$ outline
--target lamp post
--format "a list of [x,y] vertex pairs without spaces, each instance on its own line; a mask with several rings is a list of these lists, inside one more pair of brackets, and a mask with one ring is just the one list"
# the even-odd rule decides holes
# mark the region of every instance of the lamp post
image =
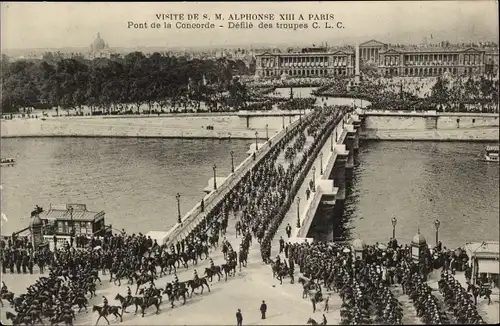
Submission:
[[72,205],[69,209],[71,222],[72,226],[72,233],[75,232],[75,228],[73,218],[73,208]]
[[268,124],[265,125],[266,135],[266,140],[269,140],[268,133]]
[[178,217],[177,222],[180,224],[182,224],[180,208],[180,194],[178,193],[176,194],[177,206]]
[[330,147],[332,153],[334,149],[333,142],[334,144],[333,140],[334,134],[332,133],[330,138],[331,142],[330,141],[331,145],[331,149]]
[[313,187],[312,191],[314,192],[316,191],[315,178],[316,167],[314,166],[312,167],[313,175]]
[[434,222],[435,228],[435,236],[436,246],[438,245],[439,239],[439,232],[440,222],[437,218]]
[[297,197],[297,228],[300,228],[301,227],[300,218],[300,199],[301,198]]
[[320,155],[320,174],[323,175],[323,161],[322,163],[323,159],[323,152],[320,152],[319,157]]
[[231,157],[231,172],[234,173],[234,153],[231,149],[230,153]]
[[392,238],[395,239],[395,230],[397,222],[396,216],[395,218],[394,216],[391,220],[392,224]]
[[285,127],[285,117],[283,113],[282,118],[282,129],[286,128]]
[[216,166],[214,163],[213,167],[214,177],[214,190],[218,189],[217,188],[216,175]]
[[256,131],[255,134],[255,142],[256,152],[258,149],[258,131]]

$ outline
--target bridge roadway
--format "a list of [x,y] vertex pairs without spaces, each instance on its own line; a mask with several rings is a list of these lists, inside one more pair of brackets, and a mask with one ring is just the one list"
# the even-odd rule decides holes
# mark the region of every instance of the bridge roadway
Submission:
[[[166,234],[166,241],[168,245],[175,243],[186,237],[189,233],[216,204],[241,180],[243,176],[255,166],[268,152],[272,148],[285,136],[288,130],[292,130],[299,124],[299,118],[287,125],[280,131],[270,136],[269,140],[262,144],[260,144],[257,150],[253,145],[253,151],[241,164],[236,167],[234,173],[230,173],[228,177],[221,183],[217,185],[219,186],[204,197],[204,212],[201,211],[201,203],[197,204],[187,213],[181,218],[182,223],[174,225]],[[253,153],[257,154],[253,160]]]

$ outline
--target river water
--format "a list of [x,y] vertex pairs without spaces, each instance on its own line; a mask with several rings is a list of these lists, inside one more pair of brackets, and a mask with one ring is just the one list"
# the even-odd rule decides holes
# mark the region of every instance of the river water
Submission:
[[124,228],[130,232],[147,232],[151,230],[167,230],[175,224],[177,219],[177,204],[175,196],[178,191],[181,196],[180,203],[182,215],[187,212],[204,196],[203,189],[208,185],[208,181],[213,175],[213,164],[217,164],[217,176],[227,176],[231,169],[230,151],[234,150],[234,161],[236,166],[245,159],[252,140],[194,140],[115,138],[19,138],[1,140],[1,157],[15,157],[18,163],[13,167],[1,167],[1,208],[9,220],[2,222],[1,234],[6,235],[26,226],[29,221],[29,214],[36,204],[48,209],[49,204],[82,203],[87,205],[88,210],[95,211],[105,210],[107,222],[120,229]]
[[[106,212],[107,223],[112,223],[114,227],[132,232],[147,232],[151,230],[167,230],[176,223],[177,215],[176,192],[181,194],[180,206],[182,215],[190,210],[204,195],[203,191],[213,174],[212,165],[216,163],[218,176],[228,175],[231,168],[230,150],[234,151],[235,166],[244,160],[252,140],[198,140],[111,138],[20,138],[1,140],[1,157],[15,157],[18,163],[13,167],[1,167],[1,210],[8,216],[8,222],[2,221],[2,234],[6,235],[26,226],[29,220],[28,215],[36,204],[48,209],[49,204],[86,203],[89,210]],[[348,186],[345,207],[342,213],[335,212],[331,207],[321,206],[310,232],[313,236],[325,239],[343,240],[359,237],[371,243],[378,241],[386,242],[392,233],[391,217],[397,216],[396,236],[403,241],[408,243],[418,230],[433,244],[435,234],[433,221],[437,218],[441,221],[440,238],[447,246],[462,246],[466,241],[499,240],[499,165],[479,161],[477,157],[484,150],[484,144],[473,143],[401,142],[362,142],[356,160],[352,182]],[[327,99],[325,103],[360,106],[362,102],[349,99]],[[295,96],[307,97],[314,88],[294,88]],[[289,88],[276,89],[280,96],[289,96]]]
[[322,206],[309,233],[324,239],[343,240],[353,238],[360,238],[372,244],[377,241],[386,243],[392,235],[391,217],[397,217],[396,238],[408,244],[419,229],[430,245],[435,243],[434,219],[440,219],[439,238],[445,246],[452,247],[463,246],[465,242],[489,240],[499,241],[499,164],[483,162],[478,159],[478,155],[482,154],[486,144],[459,142],[416,142],[370,141],[361,143],[353,173],[353,178],[348,190],[343,214],[336,214],[331,207]]

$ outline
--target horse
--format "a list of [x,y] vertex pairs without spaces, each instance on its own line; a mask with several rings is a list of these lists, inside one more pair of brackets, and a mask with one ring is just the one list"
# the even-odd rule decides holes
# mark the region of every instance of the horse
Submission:
[[23,324],[26,326],[31,325],[34,323],[28,315],[21,315],[23,316],[17,315],[17,316],[11,312],[6,312],[6,318],[7,320],[11,320],[13,325],[18,325]]
[[195,250],[195,251],[197,255],[199,260],[203,259],[202,258],[203,253],[205,255],[205,259],[208,259],[209,255],[209,247],[206,245],[200,243],[196,245]]
[[307,325],[319,325],[314,319],[310,318],[309,318],[307,322]]
[[[157,288],[153,289],[152,296],[155,297],[159,297],[160,301],[161,304],[162,302],[162,289],[155,289]],[[139,292],[139,295],[144,295],[145,291],[144,287],[143,289],[142,287]]]
[[27,313],[27,315],[29,315],[33,324],[36,322],[34,321],[39,321],[40,323],[40,324],[44,325],[41,317],[42,313],[41,309],[37,307],[31,306]]
[[169,275],[170,275],[172,271],[172,266],[174,270],[174,273],[176,273],[177,267],[175,266],[176,260],[173,256],[169,255],[168,255],[162,259],[159,264],[161,268],[160,272],[160,276],[161,278],[163,274],[167,274],[164,271],[168,266],[169,270]]
[[87,306],[88,301],[87,298],[81,295],[78,295],[73,301],[72,305],[78,305],[79,308],[78,313],[84,308],[86,312],[88,311]]
[[213,233],[209,238],[209,243],[212,248],[217,248],[219,245],[219,234],[217,233]]
[[156,314],[159,314],[160,307],[160,299],[157,297],[152,297],[147,299],[145,298],[139,298],[141,301],[140,307],[141,306],[142,317],[144,317],[146,309],[153,305],[156,307]]
[[185,305],[186,301],[186,294],[188,293],[188,289],[186,287],[184,283],[179,283],[179,286],[174,293],[173,287],[171,283],[167,283],[167,284],[164,291],[163,292],[168,295],[167,296],[171,304],[172,308],[174,307],[174,301],[177,299],[183,298],[183,305]]
[[120,321],[124,321],[122,320],[122,316],[118,310],[123,308],[119,306],[108,306],[107,312],[103,310],[105,309],[101,306],[98,306],[94,305],[92,311],[93,312],[97,311],[99,315],[98,320],[97,318],[96,325],[97,325],[101,317],[102,317],[107,321],[108,325],[110,324],[108,318],[107,320],[107,316],[112,314],[116,317],[114,318],[120,317]]
[[225,281],[227,281],[227,276],[232,274],[230,273],[233,272],[233,276],[235,276],[236,270],[236,263],[234,262],[229,262],[231,263],[222,264],[221,267],[225,274]]
[[201,287],[201,293],[199,294],[203,294],[204,288],[205,285],[210,293],[210,288],[207,281],[205,277],[203,277],[195,280],[191,280],[187,281],[188,287],[189,285],[192,289],[190,296],[191,297],[193,296],[194,290],[200,287]]
[[135,293],[137,296],[137,293],[140,287],[141,286],[148,283],[153,281],[156,280],[156,277],[152,275],[146,274],[140,275],[136,273],[134,273],[132,277],[136,280],[136,289]]
[[56,325],[61,322],[64,322],[66,326],[70,326],[73,325],[73,316],[69,313],[64,313],[57,317],[54,317],[50,319],[51,325]]
[[117,294],[114,299],[120,301],[123,313],[128,313],[126,310],[126,308],[130,306],[135,305],[135,315],[137,312],[138,308],[141,304],[142,302],[142,298],[138,297],[132,297],[131,300],[126,300],[128,299],[119,294]]
[[248,250],[240,250],[239,257],[239,269],[241,273],[242,265],[244,266],[242,267],[247,267]]
[[303,293],[302,298],[305,298],[310,294],[310,290],[312,290],[314,286],[314,283],[311,283],[313,282],[302,277],[299,277],[298,281],[303,287]]
[[14,293],[12,292],[4,292],[6,293],[2,293],[0,297],[1,299],[5,299],[12,305],[14,305]]
[[209,278],[211,283],[213,279],[213,276],[217,275],[218,277],[218,281],[220,281],[220,277],[222,276],[221,267],[219,266],[214,266],[210,268],[205,268],[205,275]]

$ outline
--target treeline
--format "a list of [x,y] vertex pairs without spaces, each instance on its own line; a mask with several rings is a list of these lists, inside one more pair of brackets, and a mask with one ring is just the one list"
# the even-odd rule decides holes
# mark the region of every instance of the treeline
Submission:
[[465,82],[461,79],[450,80],[445,78],[438,78],[436,82],[432,87],[430,96],[428,100],[432,104],[437,105],[439,110],[454,111],[470,111],[471,110],[485,112],[498,112],[499,81],[482,76],[478,78],[469,77]]
[[1,103],[2,112],[16,112],[21,108],[33,107],[38,108],[46,108],[59,107],[63,109],[81,109],[88,106],[92,111],[107,112],[119,111],[131,105],[137,109],[144,104],[162,110],[172,105],[186,106],[186,103],[194,101],[205,101],[210,109],[233,107],[237,109],[244,106],[248,97],[246,88],[232,75],[244,69],[239,62],[223,59],[210,60],[188,59],[181,57],[171,57],[157,53],[147,56],[140,52],[133,52],[122,57],[110,59],[98,58],[91,60],[76,58],[46,60],[22,60],[10,62],[6,56],[2,56],[1,83],[2,98]]

